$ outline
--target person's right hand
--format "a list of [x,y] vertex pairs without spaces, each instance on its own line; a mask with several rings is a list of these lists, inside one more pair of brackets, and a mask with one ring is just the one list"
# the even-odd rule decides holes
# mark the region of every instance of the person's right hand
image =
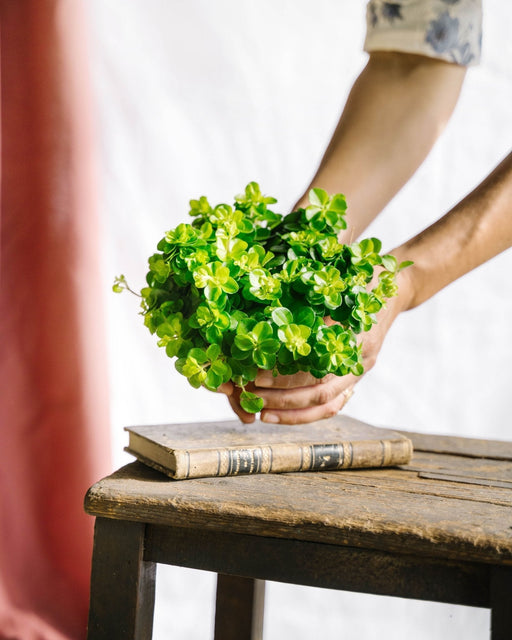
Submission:
[[[287,376],[273,376],[272,371],[260,370],[253,384],[247,386],[247,390],[252,391],[264,399],[264,407],[261,413],[261,421],[278,424],[298,424],[310,422],[334,416],[344,407],[360,377],[352,375],[338,376],[330,374],[318,380],[306,371]],[[410,299],[410,284],[407,269],[398,274],[399,292],[397,296],[388,300],[386,306],[377,314],[377,322],[369,332],[362,334],[361,338],[363,346],[362,356],[365,373],[369,371],[375,364],[386,334],[399,313],[408,307]],[[240,404],[240,390],[229,382],[218,390],[227,395],[232,408],[242,422],[251,423],[255,420],[255,416],[244,411]]]

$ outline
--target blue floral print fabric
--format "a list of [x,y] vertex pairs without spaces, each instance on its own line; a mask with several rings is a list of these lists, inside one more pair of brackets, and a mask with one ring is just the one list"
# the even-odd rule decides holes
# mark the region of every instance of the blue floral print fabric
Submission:
[[403,0],[395,2],[388,2],[381,0],[369,0],[367,7],[367,32],[364,49],[368,52],[377,51],[398,51],[428,56],[465,66],[479,64],[481,51],[482,17],[482,0]]

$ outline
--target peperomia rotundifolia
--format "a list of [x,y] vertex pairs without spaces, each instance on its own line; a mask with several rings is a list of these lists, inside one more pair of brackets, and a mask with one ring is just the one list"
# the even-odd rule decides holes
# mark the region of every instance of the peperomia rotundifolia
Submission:
[[[251,182],[232,205],[222,204],[212,207],[204,196],[190,202],[191,224],[181,224],[166,233],[157,246],[158,252],[150,257],[146,285],[140,292],[145,325],[159,338],[158,343],[175,362],[176,369],[187,378],[193,387],[204,386],[212,391],[229,380],[242,388],[241,405],[247,412],[256,413],[262,409],[262,399],[244,387],[256,377],[259,368],[285,375],[306,371],[319,378],[330,373],[341,376],[348,373],[363,374],[360,344],[356,335],[370,329],[386,299],[397,294],[396,274],[410,262],[398,263],[392,255],[380,255],[381,242],[374,237],[347,245],[338,242],[338,233],[345,228],[346,199],[340,194],[329,196],[323,189],[312,189],[309,195],[310,205],[282,216],[268,208],[277,202],[274,198],[263,196],[257,183]],[[117,293],[128,287],[124,275],[115,279],[113,288]],[[376,282],[373,277],[376,266],[380,269]]]

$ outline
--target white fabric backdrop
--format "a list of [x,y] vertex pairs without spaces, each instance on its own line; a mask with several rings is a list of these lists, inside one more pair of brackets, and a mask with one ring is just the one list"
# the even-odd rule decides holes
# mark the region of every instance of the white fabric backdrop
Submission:
[[[143,286],[147,259],[166,230],[187,219],[188,199],[206,194],[213,203],[229,201],[251,180],[259,181],[265,193],[279,198],[277,210],[286,211],[309,182],[333,129],[349,89],[367,60],[363,51],[365,2],[361,0],[232,0],[150,0],[128,3],[121,0],[90,0],[89,7],[93,78],[96,89],[100,146],[102,213],[104,224],[104,295],[108,316],[113,437],[116,467],[130,459],[122,450],[126,440],[123,425],[233,418],[225,398],[189,387],[143,326],[136,299],[109,293],[114,274],[124,273],[133,287]],[[400,317],[389,334],[376,368],[361,381],[346,411],[372,423],[429,432],[510,439],[511,337],[512,300],[509,274],[512,256],[509,251],[453,284],[423,306]],[[476,185],[508,151],[512,137],[512,47],[509,35],[512,6],[499,0],[484,1],[484,45],[482,66],[470,70],[453,120],[424,165],[366,233],[380,237],[388,250],[431,223]],[[396,639],[487,638],[488,611],[271,584],[268,591],[265,639],[308,638],[321,626],[323,636],[358,635],[360,640],[392,637]],[[155,640],[173,636],[193,640],[207,637],[213,614],[214,575],[175,568],[159,567]]]

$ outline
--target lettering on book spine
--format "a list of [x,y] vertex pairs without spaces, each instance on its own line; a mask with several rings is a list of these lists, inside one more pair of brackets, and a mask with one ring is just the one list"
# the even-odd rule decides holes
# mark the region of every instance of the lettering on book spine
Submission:
[[234,475],[260,473],[262,462],[262,450],[259,448],[255,449],[248,449],[232,450],[228,452],[228,466],[227,475]]
[[338,444],[314,445],[309,446],[310,452],[309,470],[329,470],[342,468],[345,461],[345,448],[343,443]]
[[262,473],[267,473],[270,471],[272,462],[272,451],[269,446],[246,449],[235,449],[237,450],[224,449],[218,452],[217,476],[236,475],[244,475]]

